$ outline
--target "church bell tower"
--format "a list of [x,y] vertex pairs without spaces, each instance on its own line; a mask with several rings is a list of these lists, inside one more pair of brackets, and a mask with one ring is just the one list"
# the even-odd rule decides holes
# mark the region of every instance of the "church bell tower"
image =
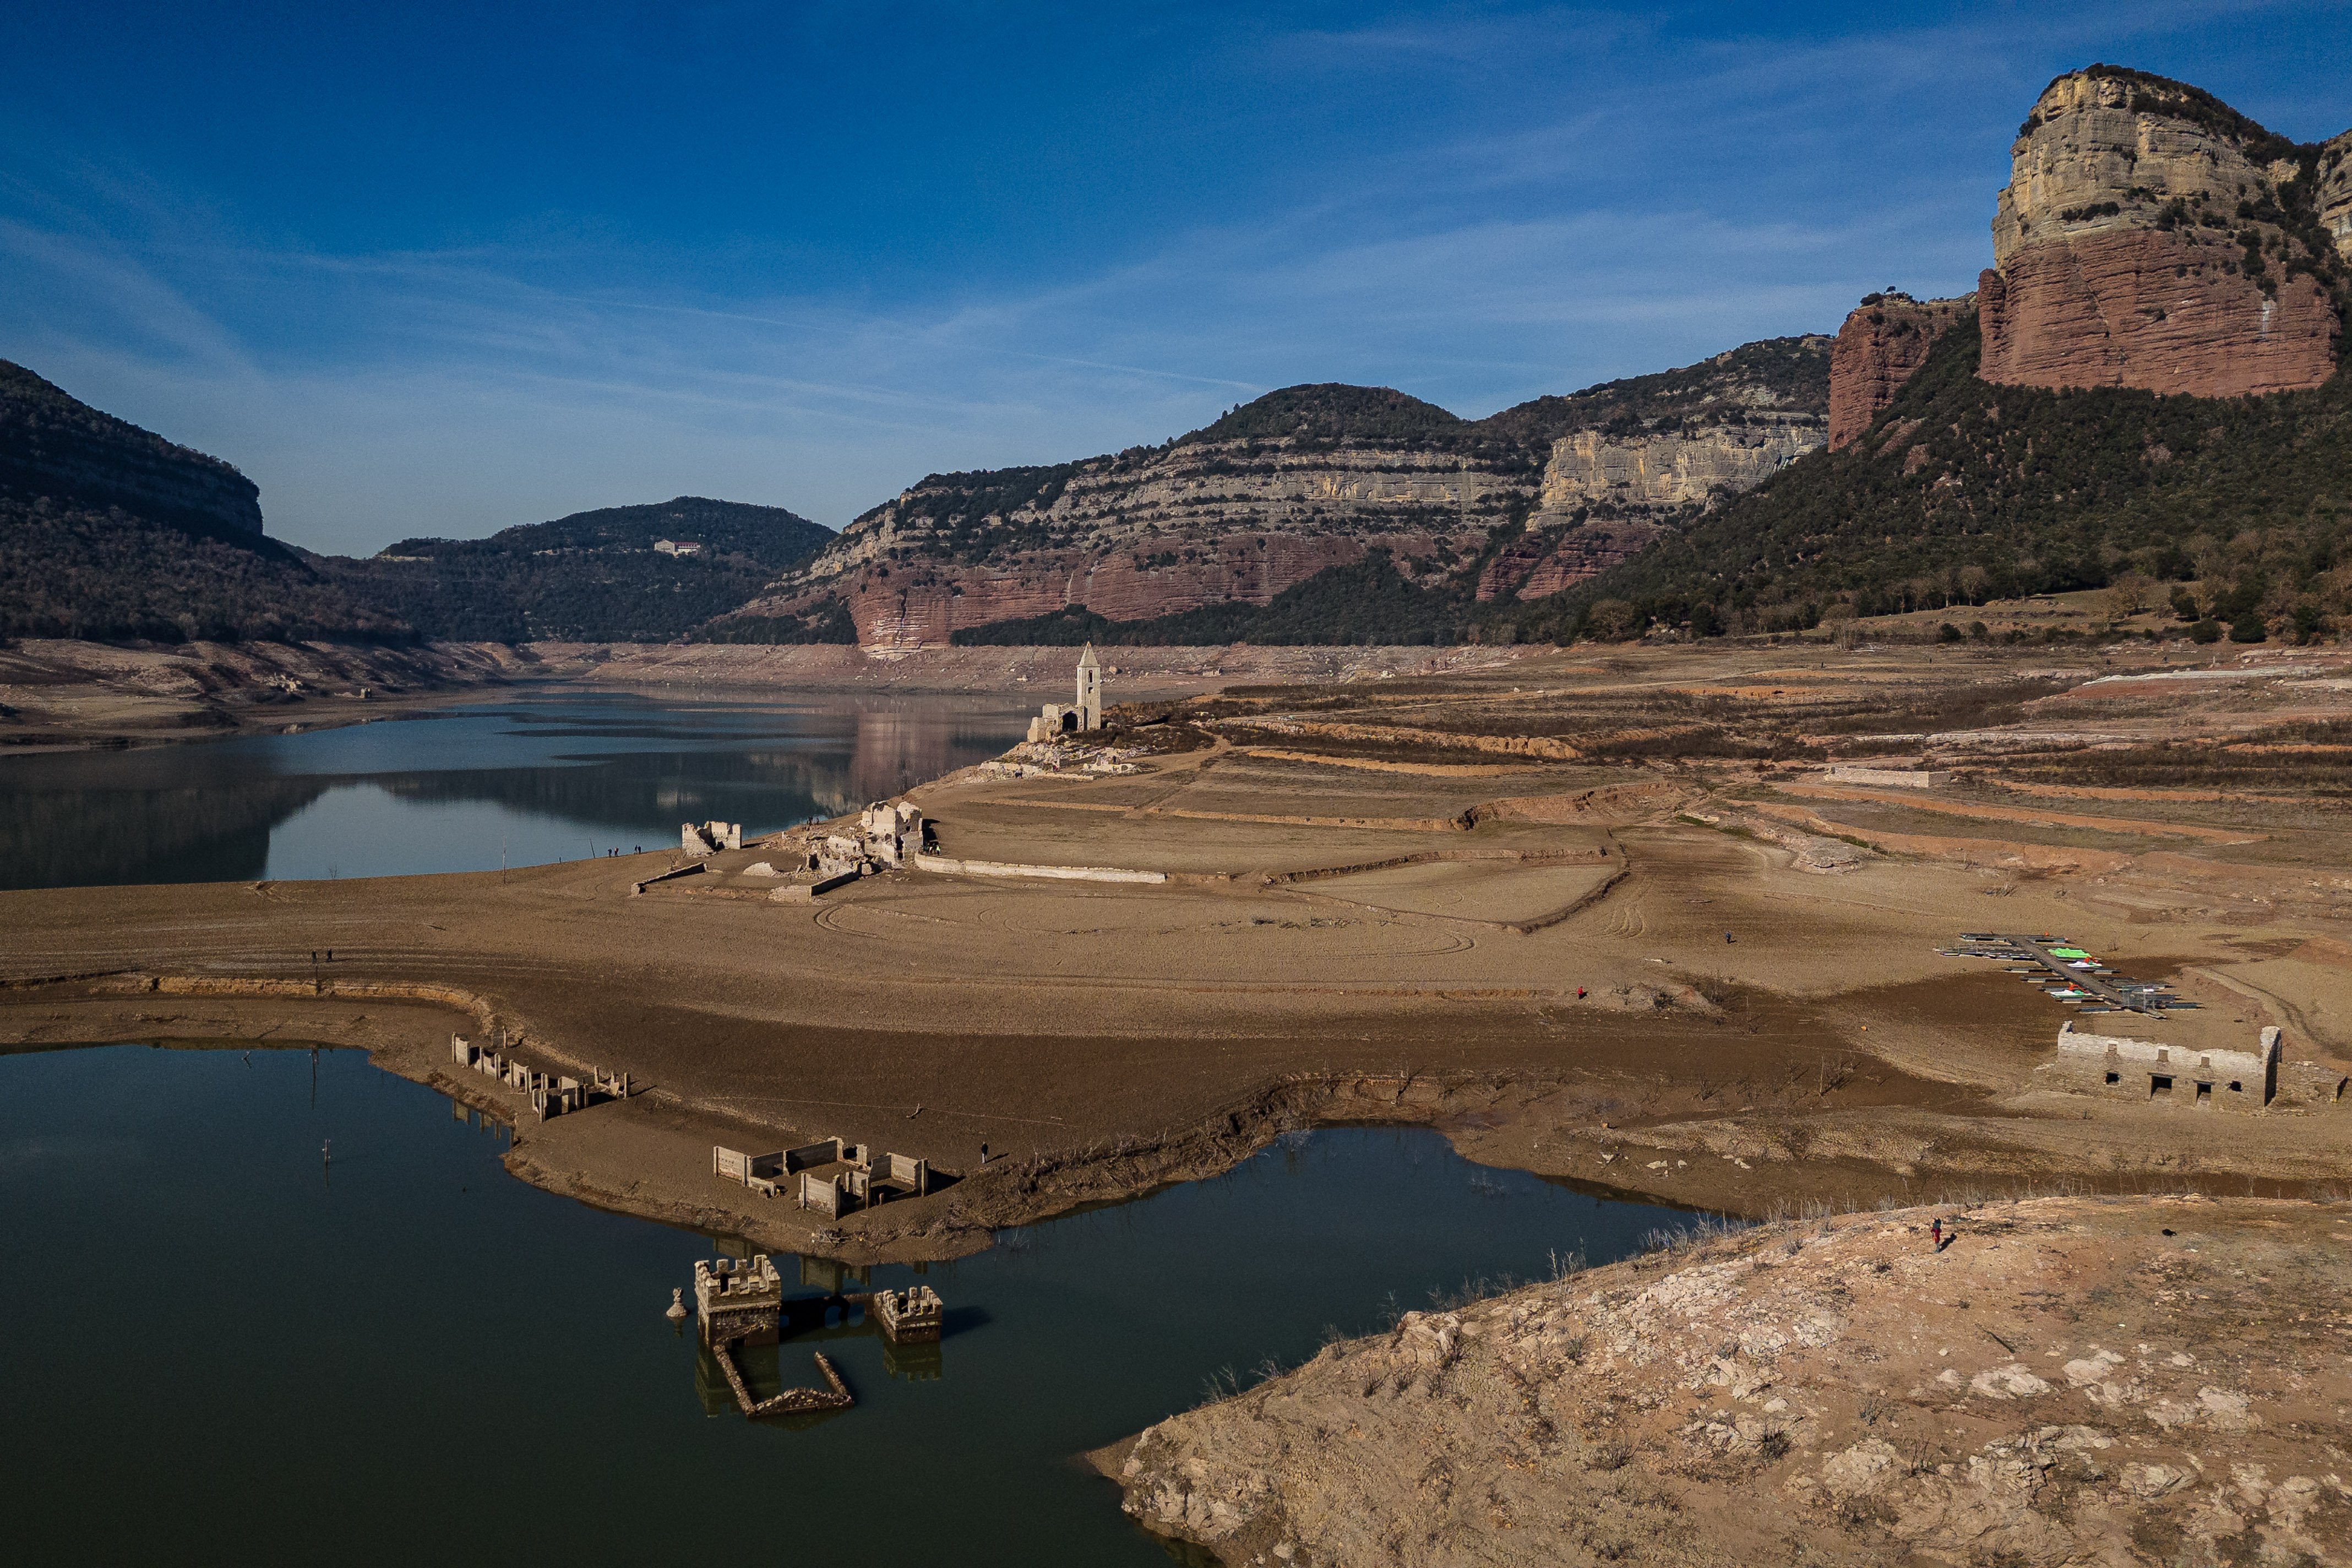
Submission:
[[1076,704],[1078,730],[1092,731],[1101,728],[1101,672],[1090,642],[1085,647],[1076,670]]

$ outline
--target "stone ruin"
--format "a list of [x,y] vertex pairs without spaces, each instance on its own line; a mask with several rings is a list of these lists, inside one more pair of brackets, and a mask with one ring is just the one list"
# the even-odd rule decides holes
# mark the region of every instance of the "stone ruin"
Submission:
[[919,807],[905,800],[871,803],[859,816],[853,832],[830,834],[813,841],[802,869],[816,876],[821,885],[906,867],[924,850],[930,830]]
[[588,1080],[541,1072],[505,1055],[506,1037],[503,1030],[496,1031],[498,1048],[476,1046],[467,1037],[453,1034],[450,1042],[453,1059],[457,1066],[476,1070],[527,1095],[541,1121],[604,1101],[627,1100],[633,1092],[632,1076],[625,1072],[607,1075],[601,1068],[592,1067]]
[[[740,1260],[724,1257],[695,1263],[694,1291],[698,1331],[739,1408],[747,1417],[846,1409],[856,1402],[832,1363],[821,1352],[813,1357],[825,1386],[789,1389],[765,1400],[755,1399],[734,1357],[738,1346],[780,1344],[788,1311],[783,1281],[770,1257],[764,1254]],[[921,1283],[904,1290],[843,1291],[837,1264],[817,1270],[823,1277],[813,1281],[809,1258],[802,1259],[801,1284],[814,1283],[827,1293],[818,1303],[862,1304],[888,1347],[925,1347],[913,1352],[917,1375],[937,1376],[937,1350],[944,1327],[944,1302],[933,1289]]]
[[937,1343],[941,1337],[945,1310],[940,1296],[928,1285],[917,1284],[902,1293],[885,1289],[872,1292],[867,1300],[868,1310],[887,1339],[896,1344]]
[[755,1399],[734,1358],[738,1345],[772,1345],[780,1342],[783,1305],[783,1284],[769,1256],[759,1255],[742,1262],[725,1258],[696,1262],[694,1289],[699,1334],[720,1369],[741,1412],[749,1418],[848,1408],[856,1402],[831,1362],[819,1352],[814,1358],[826,1387],[788,1389],[766,1400]]
[[835,1217],[898,1198],[924,1195],[931,1190],[931,1177],[927,1160],[885,1152],[877,1160],[867,1146],[847,1142],[836,1137],[796,1148],[766,1153],[751,1153],[718,1146],[713,1147],[713,1174],[737,1182],[772,1199],[791,1189],[799,1207]]
[[2312,1110],[2343,1101],[2347,1085],[2346,1074],[2316,1062],[2282,1060],[2280,1028],[2263,1027],[2252,1049],[2203,1049],[2076,1030],[2069,1019],[2058,1032],[2056,1058],[2040,1068],[2068,1091],[2127,1100],[2190,1105],[2196,1109],[2253,1112],[2273,1109]]
[[1101,671],[1090,643],[1085,646],[1076,669],[1075,700],[1072,705],[1046,704],[1029,725],[1025,740],[1031,743],[1048,742],[1066,734],[1096,731],[1102,727],[1101,699]]
[[691,823],[681,824],[681,850],[689,857],[704,858],[724,849],[740,849],[742,843],[742,824],[710,821],[698,826]]
[[699,1333],[706,1343],[776,1344],[780,1340],[783,1295],[782,1281],[768,1255],[758,1255],[747,1260],[721,1258],[695,1263],[694,1292]]

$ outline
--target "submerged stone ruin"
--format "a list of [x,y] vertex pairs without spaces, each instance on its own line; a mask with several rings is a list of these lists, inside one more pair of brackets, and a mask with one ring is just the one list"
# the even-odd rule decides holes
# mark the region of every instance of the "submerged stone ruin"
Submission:
[[[768,1254],[743,1259],[722,1258],[695,1263],[694,1292],[699,1336],[721,1372],[741,1413],[748,1418],[849,1409],[856,1401],[833,1363],[821,1352],[812,1352],[824,1386],[792,1388],[766,1399],[755,1399],[736,1359],[736,1347],[780,1344],[787,1310],[783,1280]],[[905,1290],[841,1291],[836,1279],[821,1301],[839,1301],[845,1308],[862,1304],[888,1345],[936,1345],[942,1337],[944,1301],[929,1285],[917,1284]],[[803,1283],[809,1272],[803,1260]]]

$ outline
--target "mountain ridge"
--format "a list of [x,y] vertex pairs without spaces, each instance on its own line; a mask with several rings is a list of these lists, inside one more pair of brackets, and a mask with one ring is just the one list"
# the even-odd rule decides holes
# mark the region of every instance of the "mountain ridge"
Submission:
[[1061,464],[930,476],[857,519],[798,572],[697,635],[746,640],[808,636],[822,623],[878,648],[1028,634],[1031,624],[1087,616],[1126,626],[1180,618],[1230,630],[1321,573],[1356,569],[1377,553],[1414,590],[1467,603],[1509,594],[1528,582],[1566,585],[1639,550],[1663,524],[1752,483],[1826,440],[1829,339],[1811,334],[1747,344],[1695,365],[1615,381],[1469,420],[1394,389],[1315,383],[1276,390],[1168,442]]
[[[408,537],[363,560],[320,557],[329,575],[432,638],[462,641],[668,641],[742,604],[773,576],[834,539],[834,531],[782,508],[683,496],[667,501],[593,509],[541,522],[515,525],[478,540]],[[700,552],[685,556],[657,552],[653,545],[665,539],[700,545]]]

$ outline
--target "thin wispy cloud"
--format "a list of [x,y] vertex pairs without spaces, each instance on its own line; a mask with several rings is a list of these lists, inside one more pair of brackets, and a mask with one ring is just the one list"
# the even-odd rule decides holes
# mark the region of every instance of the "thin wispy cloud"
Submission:
[[[931,470],[1054,460],[1167,437],[1273,386],[1330,378],[1392,384],[1473,416],[1531,396],[1696,360],[1754,337],[1832,329],[1859,292],[1890,283],[1946,293],[1972,287],[2022,95],[2093,56],[2273,82],[2283,100],[2341,92],[2305,45],[2265,54],[2247,37],[2352,34],[2346,5],[2243,0],[2234,5],[1948,7],[1921,21],[1793,21],[1727,9],[1445,6],[1124,20],[1094,13],[1064,62],[1028,58],[1042,32],[1008,27],[999,59],[905,58],[875,75],[876,24],[853,8],[800,15],[788,36],[815,89],[838,76],[850,97],[740,153],[737,126],[614,174],[609,146],[556,171],[519,164],[512,212],[495,185],[451,194],[353,153],[370,184],[321,205],[178,165],[165,142],[85,147],[56,125],[22,121],[0,150],[0,348],[91,401],[237,462],[260,482],[272,531],[318,548],[368,551],[406,534],[467,535],[588,507],[692,492],[784,504],[836,526]],[[691,70],[766,13],[718,10],[660,39],[660,76],[698,113]],[[575,113],[564,94],[517,105],[516,116]],[[635,70],[629,58],[573,51],[599,69]],[[474,146],[452,145],[439,166],[466,168]]]

